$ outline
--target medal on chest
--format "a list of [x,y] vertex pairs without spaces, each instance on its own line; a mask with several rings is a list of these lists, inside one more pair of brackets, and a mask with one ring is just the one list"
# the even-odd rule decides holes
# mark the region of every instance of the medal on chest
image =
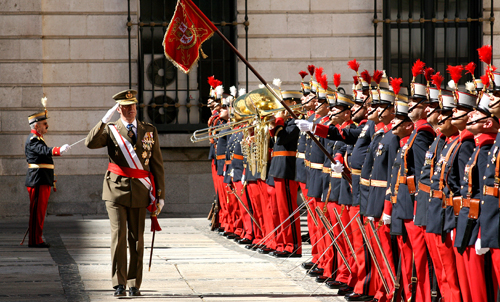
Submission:
[[143,145],[142,145],[144,150],[145,150],[142,154],[142,158],[146,160],[145,161],[144,164],[147,165],[149,164],[149,158],[151,157],[151,153],[152,147],[155,142],[153,138],[153,132],[146,132],[142,140]]
[[365,125],[362,130],[359,136],[359,138],[361,138],[365,137],[366,133],[369,128],[369,125]]
[[433,153],[429,151],[427,151],[425,155],[425,165],[430,165],[432,163]]
[[376,153],[377,156],[379,156],[383,153],[383,149],[384,145],[381,143],[379,143]]
[[492,155],[491,162],[492,164],[496,164],[495,163],[497,159],[497,158],[496,154],[498,150],[498,146],[495,146],[495,147],[491,155]]
[[470,165],[466,165],[464,173],[464,181],[467,182],[468,182],[470,170]]

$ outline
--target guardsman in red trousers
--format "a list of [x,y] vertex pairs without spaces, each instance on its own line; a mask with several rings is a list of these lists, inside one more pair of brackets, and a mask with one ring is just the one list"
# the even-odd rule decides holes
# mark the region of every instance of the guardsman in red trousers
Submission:
[[[491,256],[486,249],[481,248],[479,215],[481,206],[481,200],[483,197],[485,170],[489,162],[490,152],[495,141],[500,125],[497,117],[491,114],[489,110],[489,105],[491,100],[489,94],[484,94],[480,100],[478,105],[475,111],[469,113],[469,120],[467,124],[467,130],[473,133],[476,147],[465,167],[464,172],[464,176],[461,180],[461,200],[462,207],[460,210],[457,223],[455,243],[454,245],[463,256],[468,280],[470,286],[472,301],[496,301],[497,284],[495,276],[489,268],[491,268]],[[478,248],[474,247],[478,244]]]
[[[483,189],[483,198],[481,203],[480,226],[481,238],[476,248],[484,252],[487,248],[491,253],[493,267],[498,280],[500,276],[500,257],[499,232],[500,214],[499,204],[500,168],[500,133],[497,135],[488,157]],[[496,118],[500,118],[500,73],[493,73],[494,78],[494,82],[489,85],[492,91],[489,95],[490,99],[489,110]]]
[[[28,166],[28,170],[25,183],[29,194],[30,200],[29,240],[29,247],[42,248],[47,248],[51,245],[43,241],[42,236],[44,223],[51,186],[54,186],[55,192],[54,167],[53,156],[59,156],[70,149],[70,145],[66,144],[61,147],[48,147],[44,140],[43,135],[47,133],[49,126],[47,120],[47,110],[33,114],[28,117],[29,124],[31,128],[31,132],[26,141],[25,146],[25,153]],[[46,98],[42,98],[42,105],[46,106]]]
[[[297,210],[297,196],[299,185],[295,180],[295,175],[297,144],[300,135],[300,131],[286,111],[281,111],[276,114],[275,125],[271,132],[272,138],[275,141],[272,154],[272,159],[269,171],[269,175],[273,177],[275,183],[277,207],[282,224],[280,232],[283,239],[278,245],[276,251],[269,254],[276,257],[300,257],[302,254],[302,247],[299,213],[291,214]],[[282,97],[288,106],[296,105],[300,100],[302,93],[298,91],[281,91]]]

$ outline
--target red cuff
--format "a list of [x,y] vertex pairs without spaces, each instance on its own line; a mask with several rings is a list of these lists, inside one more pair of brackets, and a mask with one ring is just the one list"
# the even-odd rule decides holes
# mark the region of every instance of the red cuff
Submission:
[[392,216],[392,203],[390,201],[386,200],[384,202],[384,210],[383,212],[387,215]]
[[53,147],[52,150],[52,155],[55,156],[59,156],[61,155],[60,150],[61,147]]
[[329,126],[324,125],[320,124],[317,124],[315,129],[313,133],[321,137],[326,138],[327,138],[328,134]]
[[338,161],[342,164],[344,164],[344,162],[342,154],[338,153],[334,156],[334,160]]
[[275,133],[276,129],[275,131],[276,128],[272,128],[274,129],[270,129],[269,132],[271,137],[274,137]]

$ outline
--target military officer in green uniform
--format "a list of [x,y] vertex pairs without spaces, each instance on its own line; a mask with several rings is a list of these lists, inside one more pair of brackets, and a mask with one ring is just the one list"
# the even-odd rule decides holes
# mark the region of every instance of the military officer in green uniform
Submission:
[[[91,149],[107,147],[109,161],[108,168],[104,177],[102,198],[105,202],[110,222],[111,230],[112,282],[115,290],[114,296],[126,296],[125,286],[129,286],[129,296],[135,296],[140,295],[139,289],[142,281],[144,242],[144,233],[146,209],[154,211],[158,214],[164,204],[165,192],[163,161],[159,145],[157,129],[151,124],[136,120],[137,107],[136,90],[125,90],[113,96],[116,101],[116,105],[108,111],[101,121],[90,131],[86,139],[86,146]],[[120,119],[114,122],[109,122],[116,110],[120,115]],[[129,247],[129,265],[127,270],[127,242]]]

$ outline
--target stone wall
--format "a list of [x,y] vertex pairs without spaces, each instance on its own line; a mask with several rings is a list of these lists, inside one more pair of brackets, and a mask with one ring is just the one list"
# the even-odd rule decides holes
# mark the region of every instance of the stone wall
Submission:
[[[24,143],[29,132],[27,116],[42,108],[40,100],[44,93],[48,99],[49,121],[49,133],[44,137],[49,146],[59,146],[81,140],[114,103],[111,97],[117,92],[128,88],[129,75],[128,55],[127,0],[0,0],[0,139],[3,143],[0,148],[0,216],[20,216],[29,214],[29,202],[24,183],[27,168],[24,153]],[[208,213],[213,194],[213,190],[207,144],[192,145],[188,135],[161,135],[160,141],[164,158],[167,184],[166,215],[179,216],[199,216]],[[82,142],[72,148],[68,154],[55,159],[57,179],[57,191],[50,196],[48,214],[64,214],[81,213],[85,214],[106,213],[101,198],[102,181],[107,164],[106,150],[88,150]],[[137,26],[132,29],[132,87],[137,89]],[[132,22],[137,20],[138,0],[131,0]]]

